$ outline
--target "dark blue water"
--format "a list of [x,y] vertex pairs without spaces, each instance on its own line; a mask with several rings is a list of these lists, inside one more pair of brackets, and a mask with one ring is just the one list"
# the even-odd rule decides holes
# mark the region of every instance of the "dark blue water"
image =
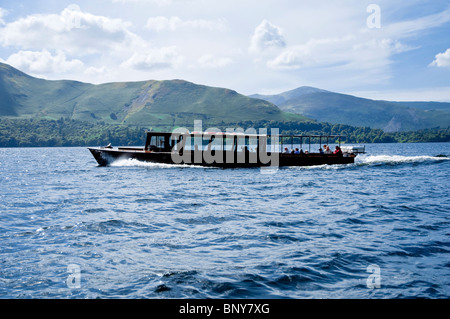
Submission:
[[[367,154],[359,156],[353,165],[279,169],[275,174],[261,174],[259,169],[222,169],[157,165],[126,161],[110,167],[98,167],[86,148],[32,148],[0,149],[0,298],[416,298],[450,298],[450,201],[449,197],[450,163],[450,143],[445,144],[386,144],[366,145]],[[375,275],[367,271],[370,264],[379,268]]]

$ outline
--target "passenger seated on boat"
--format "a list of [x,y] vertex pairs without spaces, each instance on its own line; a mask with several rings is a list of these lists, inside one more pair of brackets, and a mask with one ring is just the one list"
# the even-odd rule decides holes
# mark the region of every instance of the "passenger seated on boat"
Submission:
[[291,151],[291,154],[295,154],[295,150],[293,148]]
[[341,156],[343,155],[341,150],[339,146],[336,146],[335,149],[336,150],[332,153],[335,155]]
[[289,151],[287,147],[285,148],[283,153],[285,154],[289,154]]
[[328,145],[327,144],[326,149],[324,153],[327,154],[332,154],[332,153]]
[[300,154],[300,152],[298,148],[296,148],[294,154]]
[[319,148],[319,152],[320,154],[324,154],[324,152],[322,148]]

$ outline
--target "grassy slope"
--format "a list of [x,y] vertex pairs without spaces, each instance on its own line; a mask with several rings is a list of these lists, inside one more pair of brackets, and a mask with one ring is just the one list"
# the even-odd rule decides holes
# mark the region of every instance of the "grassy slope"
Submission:
[[[427,102],[415,103],[397,103],[386,101],[379,101],[361,98],[349,95],[341,94],[319,90],[315,91],[311,88],[301,88],[301,90],[287,92],[277,95],[259,97],[275,103],[284,111],[298,113],[321,122],[339,123],[356,126],[369,126],[373,128],[379,128],[389,131],[398,131],[423,129],[436,127],[447,128],[450,124],[449,107],[450,103],[439,104],[439,109],[425,109]],[[429,108],[433,108],[437,103],[428,103]]]
[[171,126],[192,123],[196,119],[206,120],[210,123],[232,123],[244,120],[290,120],[303,121],[308,120],[302,115],[285,113],[269,102],[262,100],[250,98],[227,89],[203,86],[180,80],[109,83],[96,85],[72,81],[49,81],[29,76],[5,64],[0,64],[0,116],[7,116],[17,118],[23,118],[72,119],[93,122],[104,121],[104,123],[134,125],[166,125]]
[[[253,99],[240,94],[234,91],[226,89],[203,86],[180,80],[156,82],[142,93],[142,102],[136,103],[133,109],[138,109],[140,112],[131,113],[127,116],[126,120],[136,122],[144,120],[146,116],[160,117],[161,121],[169,116],[174,123],[179,125],[187,122],[191,123],[195,119],[199,119],[208,120],[212,123],[218,123],[222,121],[231,123],[246,120],[261,120],[265,119],[278,120],[307,120],[302,116],[284,113],[274,105],[263,100]],[[147,95],[145,100],[143,95]],[[140,118],[144,115],[144,119]]]

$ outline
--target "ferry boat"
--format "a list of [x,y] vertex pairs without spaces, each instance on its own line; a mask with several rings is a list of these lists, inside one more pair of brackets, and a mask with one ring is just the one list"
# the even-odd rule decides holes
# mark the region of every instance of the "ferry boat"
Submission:
[[[349,146],[341,147],[341,135],[280,135],[210,132],[182,132],[176,133],[146,131],[146,141],[144,147],[114,147],[110,145],[103,147],[88,148],[100,166],[105,166],[122,159],[135,159],[139,161],[169,164],[179,164],[224,167],[228,167],[303,166],[343,164],[353,164],[357,154],[365,153],[365,146]],[[311,139],[318,141],[321,147],[323,140],[328,145],[328,140],[338,141],[336,147],[337,153],[327,154],[323,151],[311,152]],[[302,150],[303,143],[308,140],[308,149]],[[286,140],[290,140],[291,150],[287,148]],[[297,152],[293,149],[298,143],[299,147]]]

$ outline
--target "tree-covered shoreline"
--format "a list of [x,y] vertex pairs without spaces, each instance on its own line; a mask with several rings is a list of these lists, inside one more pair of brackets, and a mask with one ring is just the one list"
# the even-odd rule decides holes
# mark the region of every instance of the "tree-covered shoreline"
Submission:
[[[96,146],[111,143],[115,145],[144,145],[145,131],[151,129],[158,131],[171,131],[174,127],[161,125],[144,127],[134,127],[122,125],[105,124],[104,122],[92,123],[74,120],[61,119],[57,120],[39,119],[17,119],[1,118],[0,123],[0,147],[56,147],[79,146]],[[287,134],[344,135],[343,142],[348,143],[382,143],[435,142],[450,142],[450,129],[430,129],[408,132],[385,133],[383,130],[366,127],[353,127],[347,125],[313,122],[277,121],[245,121],[235,123],[213,122],[203,122],[203,129],[214,127],[224,132],[229,128],[241,128],[245,130],[249,128],[267,128],[269,133],[271,128],[278,128],[281,134]],[[193,130],[193,124],[186,124],[186,128]]]

